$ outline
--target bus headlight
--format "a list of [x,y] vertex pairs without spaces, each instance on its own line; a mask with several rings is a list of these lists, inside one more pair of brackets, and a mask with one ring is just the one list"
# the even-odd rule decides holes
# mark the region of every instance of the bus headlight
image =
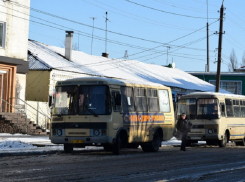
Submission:
[[63,130],[59,129],[58,128],[57,133],[60,137],[62,135],[62,131]]
[[212,134],[213,132],[212,128],[211,130],[210,128],[208,131],[209,134]]
[[99,136],[100,135],[100,131],[97,129],[96,128],[93,132],[93,133],[95,136]]

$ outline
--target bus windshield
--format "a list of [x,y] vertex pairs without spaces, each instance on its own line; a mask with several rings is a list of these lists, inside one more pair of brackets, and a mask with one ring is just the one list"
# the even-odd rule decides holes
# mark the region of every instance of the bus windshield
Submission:
[[198,99],[197,104],[197,119],[218,119],[219,117],[219,109],[218,100],[216,99]]
[[180,118],[181,113],[186,113],[186,117],[189,119],[196,119],[196,99],[180,99],[178,102],[178,117]]
[[108,86],[102,85],[98,86],[88,85],[83,85],[79,86],[60,86],[56,87],[55,103],[54,110],[54,115],[77,115],[75,114],[84,115],[95,115],[93,116],[102,115],[106,115],[111,113],[111,106],[109,90]]

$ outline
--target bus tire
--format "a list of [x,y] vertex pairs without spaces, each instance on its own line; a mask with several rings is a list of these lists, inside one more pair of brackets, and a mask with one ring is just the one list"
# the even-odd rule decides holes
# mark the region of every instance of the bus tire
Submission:
[[218,144],[219,142],[219,147],[226,147],[226,146],[228,139],[227,132],[225,132],[222,140],[219,140]]
[[112,147],[112,151],[114,155],[119,155],[120,154],[121,146],[121,141],[120,136],[119,134],[116,138],[116,142],[114,143]]
[[73,151],[73,145],[71,144],[64,144],[64,152],[67,153],[72,153]]
[[150,143],[146,144],[142,144],[141,146],[143,151],[146,152],[156,152],[158,151],[161,144],[161,138],[159,133],[157,132],[156,132],[153,137],[153,139]]

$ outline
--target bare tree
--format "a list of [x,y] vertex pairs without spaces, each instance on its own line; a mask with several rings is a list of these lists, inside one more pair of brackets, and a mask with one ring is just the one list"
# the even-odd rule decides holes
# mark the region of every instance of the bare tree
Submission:
[[[73,43],[72,47],[72,51],[73,50],[79,51],[79,47],[78,43]],[[59,45],[63,48],[65,48],[65,41],[64,39],[63,43],[62,43]]]
[[242,60],[241,67],[244,66],[245,66],[245,50],[242,57]]
[[234,49],[232,49],[232,51],[230,55],[230,62],[228,66],[229,73],[230,72],[234,72],[234,70],[238,67],[238,63],[236,55]]

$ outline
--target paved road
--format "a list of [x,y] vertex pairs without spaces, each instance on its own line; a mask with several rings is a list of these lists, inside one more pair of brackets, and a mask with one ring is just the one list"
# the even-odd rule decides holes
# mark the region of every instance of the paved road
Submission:
[[180,151],[178,147],[162,147],[158,153],[145,153],[138,149],[123,150],[121,155],[115,157],[109,153],[102,150],[84,151],[77,151],[72,154],[67,154],[61,153],[46,155],[38,155],[3,157],[0,158],[0,181],[23,181],[27,182],[34,181],[51,182],[70,181],[128,181],[203,181],[245,181],[245,147],[231,146],[226,148],[212,147],[204,145],[200,146],[189,147],[186,152]]

